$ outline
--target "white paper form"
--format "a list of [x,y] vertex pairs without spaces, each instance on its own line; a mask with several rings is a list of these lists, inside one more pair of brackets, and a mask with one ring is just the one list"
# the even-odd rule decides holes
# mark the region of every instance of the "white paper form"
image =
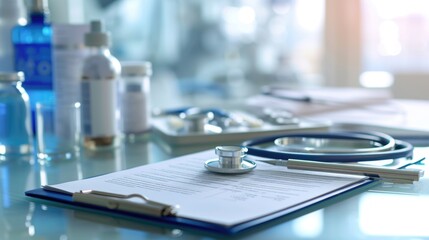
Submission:
[[250,173],[234,175],[225,175],[208,172],[204,167],[204,162],[209,159],[216,158],[214,151],[207,151],[181,157],[158,163],[146,165],[92,178],[49,186],[54,188],[72,193],[82,190],[95,190],[123,194],[129,194],[136,193],[141,194],[153,200],[173,205],[177,203],[180,207],[177,216],[229,226],[247,221],[289,208],[301,203],[342,188],[347,187],[366,178],[361,176],[289,170],[285,167],[259,163],[256,169]]

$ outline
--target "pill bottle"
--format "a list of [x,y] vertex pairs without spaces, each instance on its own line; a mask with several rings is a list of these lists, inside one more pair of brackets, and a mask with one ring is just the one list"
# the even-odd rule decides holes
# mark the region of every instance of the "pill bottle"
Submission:
[[11,156],[32,154],[33,146],[32,142],[33,136],[31,126],[31,120],[29,100],[28,94],[22,86],[22,82],[24,81],[24,74],[21,72],[0,72],[0,151],[0,156]]
[[82,127],[84,138],[84,146],[89,149],[98,150],[115,147],[119,146],[120,141],[119,126],[118,97],[117,84],[120,77],[121,67],[120,62],[111,54],[109,49],[110,41],[110,35],[103,30],[101,21],[91,21],[90,26],[90,30],[85,36],[85,44],[88,49],[87,56],[83,62],[81,80],[81,105]]
[[121,62],[122,67],[121,78],[119,88],[119,92],[121,119],[121,131],[127,140],[132,140],[143,135],[149,131],[151,126],[150,121],[151,117],[150,108],[150,79],[152,75],[152,66],[150,62],[145,62]]

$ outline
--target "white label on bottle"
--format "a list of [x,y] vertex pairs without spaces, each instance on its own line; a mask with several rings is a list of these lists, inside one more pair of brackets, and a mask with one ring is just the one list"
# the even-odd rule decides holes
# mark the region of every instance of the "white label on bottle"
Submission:
[[121,94],[121,109],[122,113],[121,116],[123,120],[122,127],[122,131],[126,133],[140,133],[148,130],[149,126],[148,120],[149,116],[147,101],[145,94],[141,92],[126,92]]
[[82,107],[82,120],[83,132],[85,136],[95,137],[114,136],[118,134],[118,117],[116,113],[117,105],[116,81],[110,80],[84,80],[82,83]]
[[62,50],[64,49],[54,50],[53,58],[54,62],[54,87],[56,99],[58,106],[74,104],[76,102],[80,102],[80,82],[81,78],[80,74],[82,70],[83,61],[86,55],[85,49],[76,49],[68,50],[70,49]]

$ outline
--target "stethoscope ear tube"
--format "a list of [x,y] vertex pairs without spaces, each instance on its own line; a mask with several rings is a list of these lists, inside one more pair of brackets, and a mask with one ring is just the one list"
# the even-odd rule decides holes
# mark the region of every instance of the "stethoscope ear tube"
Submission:
[[407,142],[394,139],[394,145],[393,150],[377,152],[372,152],[340,153],[323,153],[299,152],[271,149],[267,149],[257,146],[273,143],[277,138],[294,137],[310,138],[333,139],[356,140],[376,141],[384,145],[390,142],[392,138],[384,133],[372,132],[330,132],[326,133],[296,133],[279,135],[254,139],[243,142],[242,146],[247,148],[248,150],[247,154],[266,158],[287,160],[288,159],[295,159],[326,162],[349,162],[370,161],[391,159],[406,158],[412,157],[413,153],[413,146]]

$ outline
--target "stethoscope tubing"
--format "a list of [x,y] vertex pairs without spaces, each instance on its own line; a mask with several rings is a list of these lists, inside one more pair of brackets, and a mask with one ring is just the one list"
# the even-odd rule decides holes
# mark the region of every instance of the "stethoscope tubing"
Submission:
[[413,151],[413,146],[407,142],[395,139],[395,145],[393,150],[380,152],[359,153],[318,153],[296,152],[271,150],[260,148],[255,146],[269,143],[273,143],[276,139],[286,137],[298,137],[315,138],[338,139],[363,140],[375,141],[385,145],[390,141],[391,137],[383,133],[373,132],[329,132],[327,133],[293,133],[260,138],[246,141],[242,143],[242,146],[247,148],[248,150],[247,154],[266,158],[287,160],[288,159],[295,159],[326,162],[349,162],[370,161],[392,159],[404,158],[412,157]]

